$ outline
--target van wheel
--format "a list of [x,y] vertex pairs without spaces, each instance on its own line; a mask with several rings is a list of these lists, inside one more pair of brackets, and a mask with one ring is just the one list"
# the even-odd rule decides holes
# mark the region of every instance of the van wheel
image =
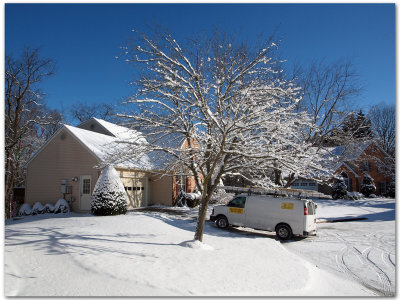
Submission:
[[291,238],[292,236],[292,231],[289,225],[284,224],[280,224],[276,226],[276,234],[279,239],[283,240],[287,240]]
[[217,227],[224,229],[226,229],[229,225],[227,218],[224,216],[218,216],[216,222]]

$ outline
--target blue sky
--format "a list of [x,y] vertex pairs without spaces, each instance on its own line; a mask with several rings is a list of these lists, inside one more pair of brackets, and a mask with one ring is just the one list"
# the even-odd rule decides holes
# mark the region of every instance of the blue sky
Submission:
[[261,33],[269,34],[278,28],[278,35],[283,38],[280,50],[283,58],[287,59],[289,64],[295,61],[306,64],[312,60],[325,57],[329,62],[339,59],[351,59],[359,72],[361,83],[365,86],[365,90],[358,100],[358,105],[366,110],[372,105],[380,102],[395,103],[395,4],[389,4],[5,4],[5,53],[18,56],[24,46],[40,47],[43,56],[53,58],[57,63],[57,70],[55,75],[43,84],[43,89],[48,93],[47,102],[50,107],[67,109],[72,104],[82,102],[92,103],[101,102],[117,103],[132,93],[133,89],[128,83],[136,70],[117,57],[121,52],[120,48],[132,35],[131,29],[145,29],[146,24],[159,24],[169,29],[177,39],[205,31],[210,33],[214,27],[226,32],[239,32],[250,41],[254,39]]

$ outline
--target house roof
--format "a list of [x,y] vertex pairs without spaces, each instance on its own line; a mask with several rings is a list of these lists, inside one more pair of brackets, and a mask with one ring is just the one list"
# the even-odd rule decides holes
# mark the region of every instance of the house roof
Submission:
[[62,125],[76,138],[77,138],[82,145],[95,155],[98,159],[100,163],[107,163],[108,160],[112,158],[119,157],[118,161],[114,163],[114,167],[133,169],[151,170],[154,167],[147,155],[142,155],[134,159],[130,156],[124,159],[123,153],[126,153],[126,151],[129,146],[126,142],[130,141],[143,144],[147,143],[143,136],[139,133],[133,130],[126,130],[126,128],[116,125],[115,127],[108,125],[112,123],[104,121],[109,128],[111,128],[116,135],[115,137],[67,125]]
[[346,161],[356,160],[366,149],[372,142],[373,141],[364,141],[366,142],[362,142],[350,145],[333,147],[328,150],[334,155],[342,157],[343,160]]

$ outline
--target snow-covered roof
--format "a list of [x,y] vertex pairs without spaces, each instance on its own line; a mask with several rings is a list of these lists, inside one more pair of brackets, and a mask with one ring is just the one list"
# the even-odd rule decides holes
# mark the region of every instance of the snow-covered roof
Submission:
[[353,145],[348,146],[339,146],[331,148],[330,147],[330,152],[334,155],[342,157],[344,161],[349,161],[358,159],[359,157],[366,149],[372,142],[371,141],[367,141],[365,142],[357,143]]
[[[146,141],[140,133],[132,130],[126,131],[118,128],[119,126],[112,128],[117,136],[114,137],[84,129],[79,128],[67,125],[63,126],[86,147],[90,151],[99,159],[100,163],[106,163],[107,159],[114,155],[114,156],[124,152],[124,148],[128,147],[128,144],[122,143],[120,142],[126,142],[128,138],[129,140],[141,143],[146,143]],[[149,170],[153,169],[153,165],[147,155],[142,155],[136,159],[128,158],[113,165],[116,167],[132,169],[136,169]]]
[[144,142],[146,142],[145,138],[142,135],[142,134],[137,131],[123,126],[117,125],[101,119],[96,118],[92,118],[108,131],[116,137],[123,140],[126,139],[136,139],[140,138]]

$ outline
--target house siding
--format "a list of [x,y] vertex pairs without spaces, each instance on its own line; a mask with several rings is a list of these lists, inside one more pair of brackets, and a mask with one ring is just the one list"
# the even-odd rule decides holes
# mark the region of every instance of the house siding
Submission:
[[158,204],[170,206],[173,205],[173,189],[172,191],[173,183],[173,176],[169,176],[167,175],[165,176],[155,176],[151,177],[151,183],[150,181],[151,191],[151,204]]
[[59,131],[52,139],[30,162],[27,167],[26,188],[25,203],[33,204],[40,201],[44,206],[47,203],[55,204],[57,200],[63,197],[61,190],[61,180],[67,180],[67,185],[72,187],[72,194],[66,194],[66,200],[73,200],[72,205],[72,210],[77,212],[82,211],[79,207],[80,185],[80,180],[73,182],[71,178],[76,177],[80,178],[81,175],[91,175],[91,186],[90,191],[92,192],[99,175],[99,171],[93,167],[98,163],[96,158],[90,153],[64,128]]

